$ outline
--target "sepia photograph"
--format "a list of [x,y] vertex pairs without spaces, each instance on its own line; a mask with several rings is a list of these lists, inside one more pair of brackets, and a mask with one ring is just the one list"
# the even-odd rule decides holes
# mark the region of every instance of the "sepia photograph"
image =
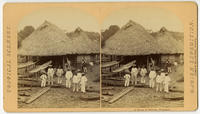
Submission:
[[96,21],[89,15],[78,9],[68,8],[46,8],[29,14],[22,19],[18,26],[17,38],[18,42],[17,70],[18,74],[18,108],[96,108],[100,107],[100,60],[99,61],[100,53],[100,35],[98,32],[98,27]]
[[139,8],[125,8],[111,13],[105,20],[101,32],[101,50],[101,60],[102,104],[102,108],[165,108],[184,107],[184,57],[184,41],[183,26],[182,24],[176,15],[166,10],[151,7]]
[[198,34],[197,5],[193,2],[118,2],[63,2],[5,3],[3,6],[3,91],[3,107],[5,112],[106,112],[129,112],[134,111],[138,112],[143,111],[195,111],[198,107],[198,77],[197,73],[198,59],[197,53],[198,49]]

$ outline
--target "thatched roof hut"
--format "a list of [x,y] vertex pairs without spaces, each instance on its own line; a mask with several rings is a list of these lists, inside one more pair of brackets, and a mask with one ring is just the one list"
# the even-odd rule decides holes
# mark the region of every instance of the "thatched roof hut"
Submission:
[[104,54],[115,55],[144,55],[155,54],[161,52],[161,51],[158,47],[156,41],[145,29],[145,28],[138,24],[130,20],[127,24],[123,26],[120,30],[115,33],[115,34],[105,41],[105,45],[102,50]]
[[82,32],[75,32],[72,37],[68,37],[63,30],[62,30],[55,25],[47,21],[46,21],[41,25],[30,35],[24,40],[23,40],[18,52],[19,55],[34,56],[54,56],[70,54],[84,54],[99,53],[99,47],[98,43],[89,39],[87,35]]
[[159,47],[160,48],[162,49],[161,54],[179,54],[184,53],[184,40],[183,42],[184,38],[183,33],[175,32],[168,31],[165,27],[162,27],[160,30],[160,31],[152,33],[152,37],[153,35],[156,40],[157,40]]
[[100,52],[100,38],[99,34],[91,32],[89,32],[82,30],[79,26],[75,31],[67,34],[67,36],[71,38],[76,45],[74,46],[77,46],[73,48],[76,48],[76,51],[81,53],[84,54],[95,54]]

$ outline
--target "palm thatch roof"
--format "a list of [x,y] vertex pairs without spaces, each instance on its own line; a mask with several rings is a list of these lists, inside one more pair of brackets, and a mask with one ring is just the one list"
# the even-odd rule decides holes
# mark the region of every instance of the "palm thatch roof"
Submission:
[[155,54],[161,52],[161,51],[158,47],[155,39],[146,31],[144,27],[143,27],[139,24],[136,23],[131,20],[119,30],[115,34],[105,41],[105,44],[102,50],[102,52],[105,54],[118,55],[142,55]]
[[[71,38],[66,35],[64,31],[59,28],[55,25],[47,21],[46,21],[41,25],[30,35],[24,40],[22,42],[21,46],[18,51],[19,56],[20,55],[33,56],[54,56],[70,54],[87,54],[96,52],[96,50],[94,51],[95,50],[90,48],[94,46],[95,45],[93,44],[98,45],[93,42],[86,42],[88,41],[84,36],[83,38],[79,35],[77,35],[77,38]],[[83,43],[83,40],[87,40],[85,41]]]
[[184,38],[183,33],[169,31],[164,27],[163,26],[160,30],[160,31],[152,33],[152,36],[154,36],[158,43],[160,49],[161,47],[162,51],[161,54],[177,54],[184,53],[184,40],[183,42]]
[[100,53],[100,35],[97,33],[93,32],[89,32],[82,30],[79,26],[75,31],[67,34],[68,38],[69,36],[77,46],[76,49],[79,53],[80,52],[84,54],[89,54],[94,53],[92,54],[99,53]]

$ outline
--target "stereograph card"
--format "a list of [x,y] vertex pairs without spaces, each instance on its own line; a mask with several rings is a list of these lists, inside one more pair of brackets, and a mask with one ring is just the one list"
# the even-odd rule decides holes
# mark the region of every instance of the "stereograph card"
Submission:
[[59,2],[27,3],[19,2],[17,3],[5,3],[3,7],[3,94],[4,110],[8,112],[53,112],[96,111],[193,111],[197,109],[197,24],[197,4],[194,2]]

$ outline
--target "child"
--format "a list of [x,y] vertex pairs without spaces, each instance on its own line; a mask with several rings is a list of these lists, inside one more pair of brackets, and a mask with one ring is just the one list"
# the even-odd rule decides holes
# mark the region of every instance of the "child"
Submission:
[[71,88],[71,79],[73,75],[72,71],[69,69],[68,68],[65,75],[66,79],[66,88]]
[[40,76],[41,80],[41,87],[46,87],[47,76],[45,72],[42,72],[42,75]]
[[151,69],[150,73],[149,74],[149,78],[150,78],[149,82],[149,86],[150,88],[154,88],[155,83],[156,73],[154,69]]
[[86,92],[85,87],[86,89],[87,76],[86,78],[85,73],[83,73],[81,79],[80,83],[81,87],[81,92],[85,93]]
[[166,74],[164,80],[164,92],[168,93],[169,91],[169,83],[171,80],[171,78],[167,75],[169,74]]
[[125,82],[124,86],[127,87],[129,86],[130,79],[130,75],[127,71],[124,76],[125,80]]
[[73,85],[73,92],[77,91],[78,93],[78,87],[79,89],[78,85],[79,79],[78,81],[77,73],[75,73],[72,79]]
[[58,77],[58,84],[61,84],[62,82],[62,76],[64,72],[62,68],[61,67],[60,65],[56,72],[56,74]]

